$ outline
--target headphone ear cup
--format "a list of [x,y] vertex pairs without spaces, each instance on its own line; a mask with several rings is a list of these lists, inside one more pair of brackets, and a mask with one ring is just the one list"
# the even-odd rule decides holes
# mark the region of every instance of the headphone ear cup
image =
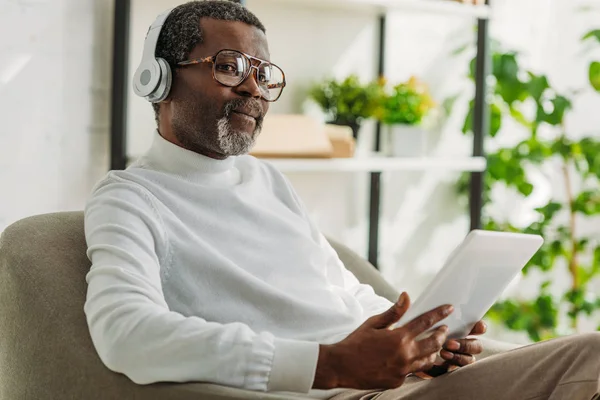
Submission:
[[157,58],[156,61],[160,69],[160,78],[157,86],[155,90],[147,97],[149,101],[153,103],[157,103],[163,101],[168,95],[170,91],[172,83],[172,72],[170,67],[166,60],[162,58]]
[[147,98],[155,92],[159,84],[161,77],[161,70],[159,64],[154,59],[149,62],[142,62],[136,71],[133,78],[133,88],[136,95]]

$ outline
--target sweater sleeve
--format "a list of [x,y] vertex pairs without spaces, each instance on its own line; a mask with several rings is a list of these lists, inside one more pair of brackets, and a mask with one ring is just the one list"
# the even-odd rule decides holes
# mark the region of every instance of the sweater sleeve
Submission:
[[161,281],[161,268],[168,264],[170,251],[167,234],[159,214],[145,189],[131,182],[114,181],[98,186],[85,209],[85,233],[92,266],[86,278],[88,285],[87,297],[84,309],[93,343],[101,359],[109,369],[124,374],[139,385],[163,381],[178,382],[201,381],[260,391],[309,392],[313,383],[319,348],[317,343],[276,338],[268,332],[256,333],[243,323],[220,324],[170,311],[164,297]]

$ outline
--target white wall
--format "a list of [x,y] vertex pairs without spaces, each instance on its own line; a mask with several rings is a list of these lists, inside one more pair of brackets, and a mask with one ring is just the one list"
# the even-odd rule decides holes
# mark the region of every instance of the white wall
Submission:
[[81,209],[93,185],[108,169],[108,95],[111,55],[111,1],[77,0],[0,1],[0,22],[3,34],[0,38],[0,173],[0,231],[11,222],[29,215],[60,210]]

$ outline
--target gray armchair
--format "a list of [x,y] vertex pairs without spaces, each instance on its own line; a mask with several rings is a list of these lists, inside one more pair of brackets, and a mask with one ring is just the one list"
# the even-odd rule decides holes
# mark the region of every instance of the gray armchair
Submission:
[[[298,399],[298,397],[252,392],[203,383],[137,385],[123,375],[112,372],[104,366],[93,347],[83,311],[86,292],[85,276],[91,264],[86,256],[86,246],[83,229],[83,215],[80,211],[33,216],[17,222],[6,229],[0,237],[0,398],[14,400],[37,399],[158,399],[164,400],[211,399]],[[370,284],[378,294],[394,301],[398,294],[378,273],[370,264],[342,245],[331,242],[345,264],[361,282]],[[487,342],[488,354],[512,348],[512,346],[496,342]]]

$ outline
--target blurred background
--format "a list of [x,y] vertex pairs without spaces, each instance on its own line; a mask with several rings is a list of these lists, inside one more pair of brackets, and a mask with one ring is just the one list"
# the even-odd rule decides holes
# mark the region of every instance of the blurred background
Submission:
[[[524,343],[579,331],[597,330],[600,325],[600,219],[600,8],[594,0],[492,0],[490,4],[442,0],[248,0],[244,3],[266,25],[272,61],[285,71],[288,84],[281,99],[270,108],[274,126],[295,126],[284,139],[298,147],[281,149],[281,140],[266,133],[258,155],[269,159],[288,176],[321,230],[371,260],[394,286],[416,298],[466,233],[473,227],[539,233],[547,239],[545,245],[488,315],[492,336]],[[139,62],[146,30],[160,12],[183,2],[175,0],[0,0],[0,121],[0,231],[18,219],[37,213],[82,209],[93,186],[110,168],[121,168],[149,147],[155,125],[152,106],[134,95],[129,81]],[[297,138],[315,136],[311,144]]]

